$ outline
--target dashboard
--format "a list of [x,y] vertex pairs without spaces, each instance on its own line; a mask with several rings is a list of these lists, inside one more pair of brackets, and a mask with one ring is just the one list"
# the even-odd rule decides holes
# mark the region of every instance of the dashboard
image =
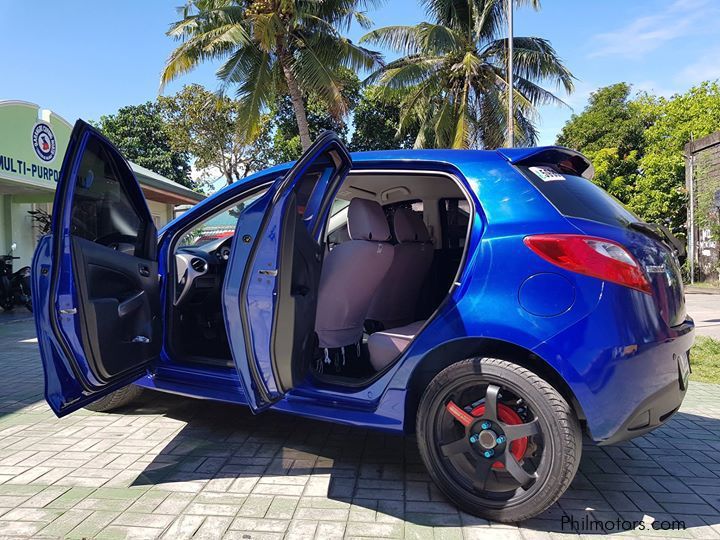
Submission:
[[189,303],[202,301],[215,291],[219,292],[230,256],[233,236],[213,240],[197,246],[182,246],[175,251],[177,284],[174,305],[178,306],[182,303]]

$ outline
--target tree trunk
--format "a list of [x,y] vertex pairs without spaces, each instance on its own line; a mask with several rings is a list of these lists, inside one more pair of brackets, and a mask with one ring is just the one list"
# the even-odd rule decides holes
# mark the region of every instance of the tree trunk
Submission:
[[298,128],[303,151],[307,150],[311,144],[311,139],[307,117],[303,100],[302,94],[294,75],[291,70],[289,61],[286,54],[281,54],[280,59],[294,111]]

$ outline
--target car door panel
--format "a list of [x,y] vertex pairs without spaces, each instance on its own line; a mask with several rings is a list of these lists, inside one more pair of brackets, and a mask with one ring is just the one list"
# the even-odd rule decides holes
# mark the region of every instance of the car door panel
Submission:
[[159,312],[159,284],[156,261],[141,259],[82,238],[73,238],[73,255],[79,304],[79,313],[84,323],[83,339],[90,353],[88,360],[103,383],[134,369],[134,365],[128,365],[127,358],[145,358],[157,356],[161,345],[159,319],[152,314]]
[[33,290],[47,298],[34,312],[46,381],[46,399],[55,413],[62,416],[94,401],[144,374],[157,358],[162,343],[159,316],[160,311],[156,229],[140,188],[129,165],[107,139],[83,121],[78,121],[72,132],[56,190],[51,234],[41,242],[33,261]]
[[[302,373],[301,363],[308,359],[298,358],[298,351],[305,351],[313,338],[316,295],[322,258],[322,229],[333,195],[351,167],[351,158],[335,133],[326,132],[314,143],[285,176],[278,180],[268,194],[269,198],[260,224],[252,212],[239,220],[224,290],[224,307],[229,338],[250,408],[257,413],[283,397]],[[243,329],[242,343],[233,329],[233,321],[240,321]],[[237,250],[239,241],[246,244]]]

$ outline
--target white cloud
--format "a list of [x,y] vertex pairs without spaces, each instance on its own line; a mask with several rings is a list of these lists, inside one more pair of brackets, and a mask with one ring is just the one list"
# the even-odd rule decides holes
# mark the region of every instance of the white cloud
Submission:
[[720,47],[716,47],[697,57],[675,76],[676,82],[686,88],[708,80],[720,79]]
[[690,35],[704,34],[718,30],[719,25],[720,3],[715,0],[675,0],[664,8],[638,18],[626,25],[614,31],[598,34],[593,39],[600,45],[588,57],[615,56],[637,59],[671,41]]

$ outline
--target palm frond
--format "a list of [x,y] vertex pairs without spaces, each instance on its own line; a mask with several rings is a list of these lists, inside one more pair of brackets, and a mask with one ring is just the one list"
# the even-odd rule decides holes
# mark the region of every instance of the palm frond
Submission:
[[421,40],[417,26],[388,26],[371,31],[360,38],[360,43],[364,43],[368,42],[379,46],[383,48],[387,48],[404,55],[414,55],[419,53],[422,49]]

